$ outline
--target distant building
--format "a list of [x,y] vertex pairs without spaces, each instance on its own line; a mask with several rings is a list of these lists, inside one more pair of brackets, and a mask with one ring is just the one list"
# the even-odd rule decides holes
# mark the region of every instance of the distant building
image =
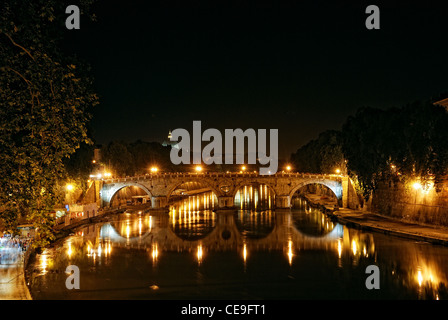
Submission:
[[94,149],[94,155],[93,159],[96,163],[100,163],[101,161],[101,145],[97,145]]

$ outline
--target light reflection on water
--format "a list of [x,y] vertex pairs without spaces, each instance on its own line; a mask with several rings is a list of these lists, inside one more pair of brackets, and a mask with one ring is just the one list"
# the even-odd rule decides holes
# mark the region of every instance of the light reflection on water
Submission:
[[[289,212],[278,212],[269,209],[269,201],[263,203],[263,196],[247,189],[249,199],[242,194],[250,209],[238,210],[232,213],[215,213],[211,204],[217,202],[212,194],[196,195],[171,207],[170,214],[129,213],[115,216],[110,222],[90,225],[79,230],[55,247],[40,254],[32,266],[31,294],[37,299],[212,299],[216,298],[233,299],[264,298],[268,299],[373,298],[398,299],[447,299],[447,278],[448,248],[410,241],[348,228],[330,220],[327,216],[301,200],[300,207]],[[65,285],[65,268],[72,263],[80,267],[81,274],[81,290],[66,290]],[[380,290],[366,290],[366,267],[372,264],[379,265],[381,283]],[[251,203],[255,198],[260,201],[256,204]]]

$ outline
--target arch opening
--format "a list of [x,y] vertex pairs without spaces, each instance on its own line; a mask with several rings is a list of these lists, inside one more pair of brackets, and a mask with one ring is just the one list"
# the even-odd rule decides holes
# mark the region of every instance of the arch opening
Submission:
[[151,195],[147,191],[140,187],[135,185],[128,185],[130,186],[125,186],[116,191],[112,196],[110,202],[110,207],[129,206],[147,204],[151,204]]
[[299,199],[307,199],[310,203],[319,204],[330,206],[335,206],[339,207],[342,206],[342,197],[337,194],[341,193],[342,196],[342,191],[336,190],[322,183],[312,182],[311,183],[307,183],[297,187],[293,191],[290,196],[292,208],[299,206],[301,206]]
[[274,190],[269,186],[265,184],[255,183],[240,186],[236,191],[234,197],[234,203],[235,207],[241,210],[261,211],[270,210],[275,208],[275,200],[276,196]]

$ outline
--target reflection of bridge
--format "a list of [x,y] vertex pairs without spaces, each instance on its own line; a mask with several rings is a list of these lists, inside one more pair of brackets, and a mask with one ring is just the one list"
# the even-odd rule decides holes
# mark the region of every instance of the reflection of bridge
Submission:
[[201,246],[209,250],[220,251],[232,250],[245,247],[249,250],[268,249],[279,250],[283,249],[289,244],[293,244],[295,249],[327,249],[329,246],[337,244],[338,239],[343,239],[344,235],[343,226],[338,224],[329,230],[327,234],[320,236],[311,236],[302,232],[292,224],[290,212],[282,212],[276,213],[276,218],[272,229],[265,237],[259,238],[252,238],[244,236],[237,226],[234,214],[221,212],[217,214],[215,226],[211,232],[203,236],[201,239],[189,240],[184,239],[178,236],[169,225],[169,219],[168,215],[160,215],[156,216],[161,220],[156,224],[157,226],[147,230],[140,236],[128,237],[122,234],[110,223],[103,224],[96,234],[91,234],[92,238],[92,243],[96,243],[100,238],[103,243],[110,243],[112,246],[140,248],[150,248],[154,245],[158,246],[159,250],[180,251],[187,251]]
[[181,185],[189,182],[196,183],[209,190],[215,193],[218,199],[218,209],[231,208],[234,206],[234,198],[237,191],[242,187],[246,185],[257,184],[263,184],[268,186],[275,194],[275,202],[276,208],[290,208],[291,203],[291,199],[295,192],[307,184],[321,184],[326,186],[333,191],[343,207],[350,208],[355,208],[359,205],[359,201],[350,179],[346,176],[338,175],[309,174],[293,173],[280,173],[273,175],[259,175],[256,173],[160,173],[158,174],[150,174],[142,176],[111,179],[103,180],[100,190],[101,204],[103,207],[111,205],[112,199],[119,190],[126,187],[133,186],[139,187],[147,193],[151,198],[151,205],[153,209],[166,208],[174,190]]

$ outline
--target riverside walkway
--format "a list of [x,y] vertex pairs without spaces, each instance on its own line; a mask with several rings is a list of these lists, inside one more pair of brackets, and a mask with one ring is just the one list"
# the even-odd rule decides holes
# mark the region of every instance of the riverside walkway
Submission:
[[321,197],[311,194],[306,195],[308,201],[325,209],[326,214],[338,222],[346,226],[367,231],[372,231],[379,232],[390,235],[420,241],[425,241],[434,244],[448,246],[448,227],[423,224],[415,222],[407,221],[403,219],[394,218],[363,210],[358,210],[342,208],[334,211],[334,202],[320,199]]
[[32,299],[26,283],[24,265],[28,257],[29,257],[30,249],[24,252],[19,244],[13,240],[1,239],[0,256],[0,300],[30,300]]
[[10,264],[4,265],[0,265],[0,300],[31,300],[31,296],[27,287],[25,280],[24,273],[23,261],[21,258],[18,262]]
[[434,244],[448,246],[448,227],[427,225],[418,223],[411,222],[400,219],[396,219],[373,213],[356,210],[342,209],[329,214],[329,215],[334,217],[340,223],[348,226],[349,227],[357,228],[362,230],[380,232],[386,234],[419,241],[425,241]]

